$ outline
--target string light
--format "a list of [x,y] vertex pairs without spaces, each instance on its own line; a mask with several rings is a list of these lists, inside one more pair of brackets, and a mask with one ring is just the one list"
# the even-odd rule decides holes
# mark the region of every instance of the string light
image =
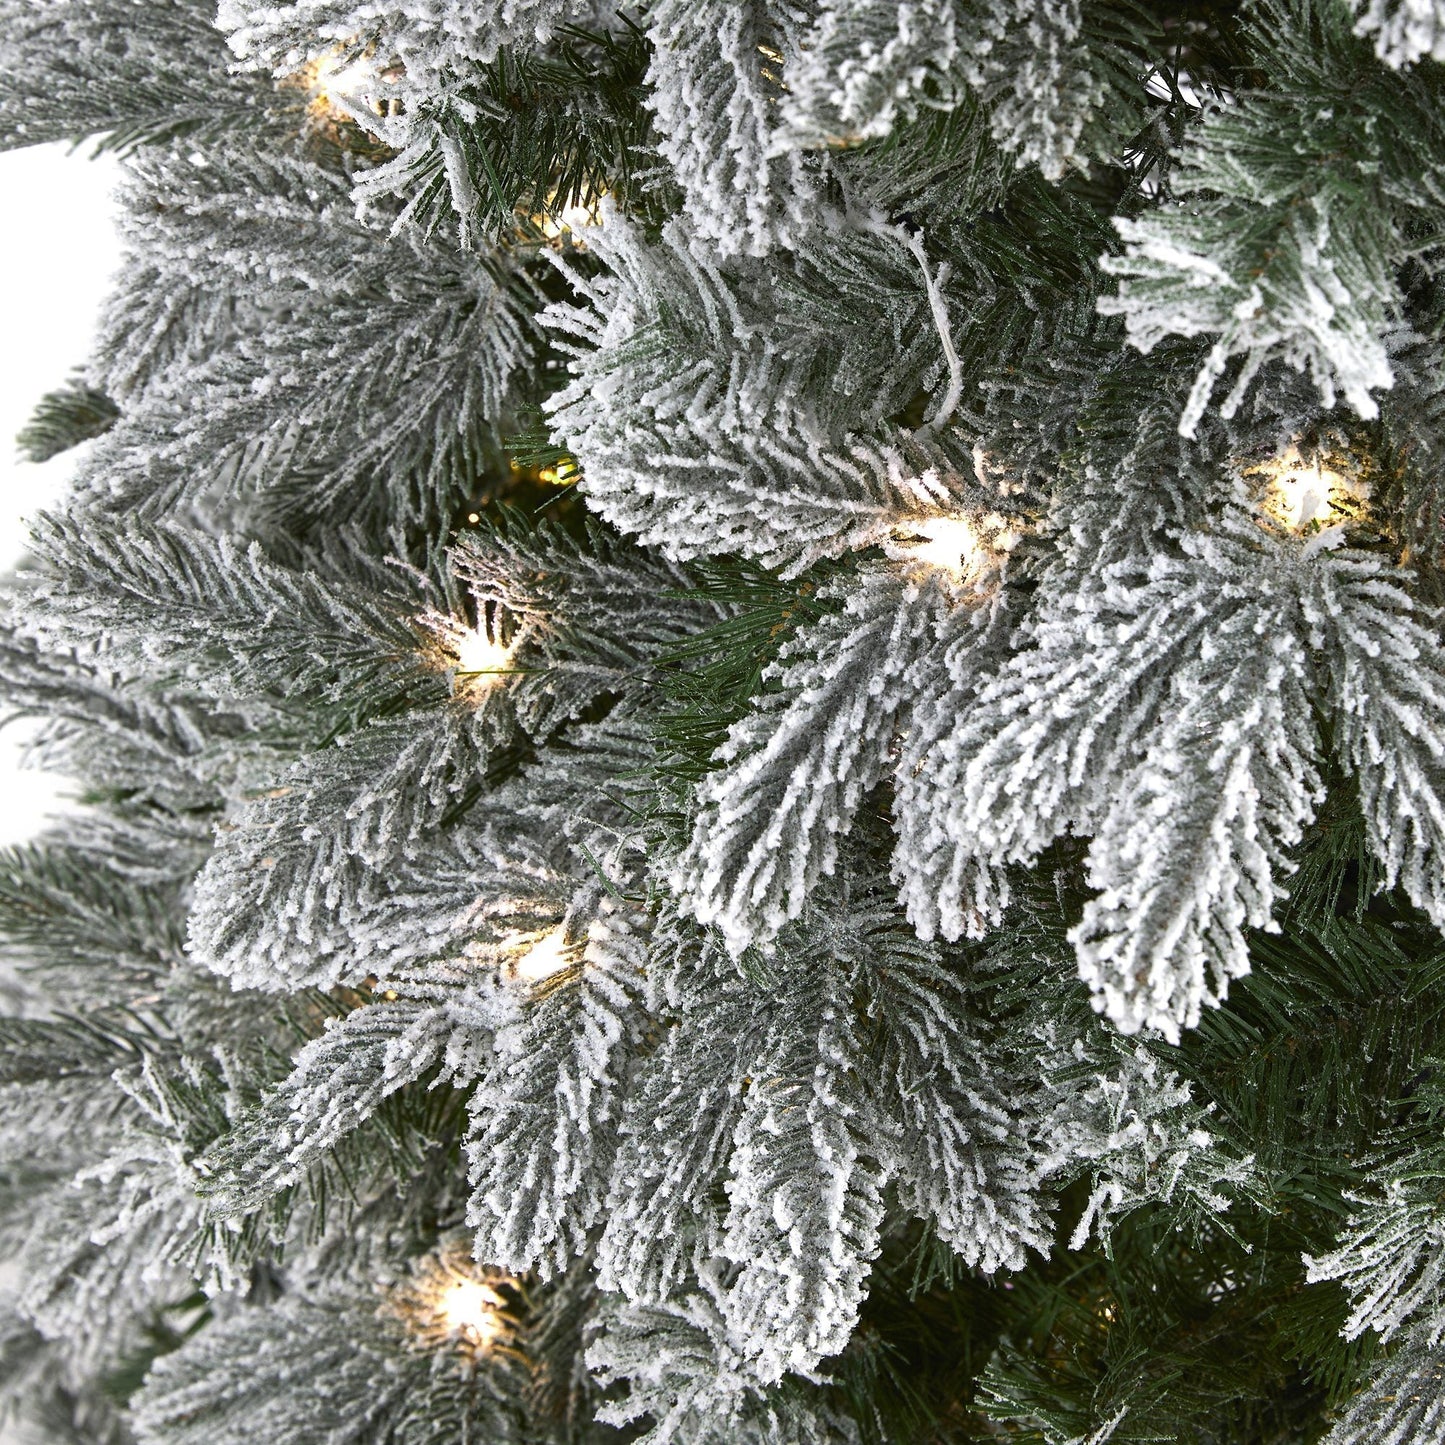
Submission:
[[551,977],[568,966],[571,960],[566,944],[564,928],[559,927],[549,931],[530,943],[526,949],[512,964],[513,977],[532,983],[539,982]]
[[515,1326],[507,1291],[517,1291],[517,1281],[474,1264],[463,1240],[445,1242],[439,1250],[414,1262],[410,1279],[389,1291],[388,1309],[403,1320],[414,1341],[427,1348],[460,1350],[464,1356],[473,1358],[506,1346]]
[[969,520],[961,517],[943,517],[928,520],[911,529],[922,541],[900,543],[911,559],[945,571],[960,579],[970,571],[979,559],[983,549],[980,539]]
[[554,212],[550,211],[543,216],[542,230],[549,239],[559,238],[564,232],[580,231],[600,224],[600,197],[588,203],[572,203]]
[[577,480],[580,472],[575,459],[569,456],[564,456],[553,465],[541,468],[538,475],[541,482],[553,485],[568,485]]
[[576,238],[578,233],[602,224],[602,202],[609,192],[601,190],[562,206],[558,206],[559,194],[554,190],[547,198],[540,211],[527,217],[530,224],[548,241],[558,247],[566,238],[582,250],[586,243]]
[[450,1335],[462,1337],[472,1344],[484,1347],[494,1342],[504,1332],[499,1310],[506,1302],[494,1288],[480,1280],[459,1276],[443,1289],[436,1306],[438,1320]]
[[500,621],[485,613],[477,626],[467,626],[454,616],[430,609],[413,620],[430,636],[423,649],[423,656],[428,666],[447,674],[452,694],[477,700],[502,682],[504,675],[516,671],[515,657],[522,639],[520,633],[504,642],[499,634]]
[[507,671],[512,657],[512,646],[498,642],[481,629],[469,629],[459,635],[456,641],[456,670],[459,676],[478,677]]
[[359,120],[358,109],[381,115],[383,107],[374,98],[383,78],[376,70],[372,57],[364,52],[358,54],[354,47],[339,46],[310,62],[293,79],[307,94],[307,112],[314,121],[330,124],[343,119]]
[[883,549],[893,560],[919,565],[943,573],[956,582],[964,582],[975,576],[1015,545],[1017,538],[1001,516],[992,513],[976,519],[960,515],[933,517],[896,529]]
[[1292,444],[1276,456],[1245,469],[1245,475],[1260,478],[1264,483],[1261,510],[1273,521],[1296,533],[1337,526],[1358,516],[1369,495],[1368,485],[1359,477],[1329,465],[1330,458],[1321,451],[1306,459],[1296,444]]
[[463,947],[463,956],[472,966],[497,970],[507,979],[528,984],[541,983],[574,965],[580,951],[567,943],[565,927],[557,926],[543,931],[508,930],[499,937],[474,939]]

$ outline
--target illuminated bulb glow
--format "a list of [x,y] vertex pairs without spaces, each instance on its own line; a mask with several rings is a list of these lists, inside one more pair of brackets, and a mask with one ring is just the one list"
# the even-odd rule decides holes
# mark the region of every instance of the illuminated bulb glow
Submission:
[[539,469],[539,479],[544,483],[556,485],[567,485],[575,481],[579,473],[575,458],[565,457],[557,462],[555,466]]
[[347,59],[344,52],[333,52],[310,63],[299,77],[310,95],[309,108],[317,115],[346,114],[368,90],[375,88],[378,77],[370,59],[364,56]]
[[598,202],[595,200],[589,204],[575,203],[563,208],[556,217],[561,226],[569,230],[583,229],[599,224]]
[[497,1338],[503,1328],[498,1311],[505,1301],[493,1288],[479,1281],[463,1278],[453,1280],[444,1289],[437,1303],[437,1317],[448,1333],[464,1336],[476,1344],[488,1344]]
[[512,647],[493,641],[484,631],[473,629],[461,634],[456,643],[457,671],[464,674],[485,674],[508,670],[511,660]]
[[1264,477],[1269,485],[1264,509],[1278,521],[1295,531],[1301,531],[1316,521],[1326,523],[1339,519],[1330,515],[1335,511],[1348,511],[1352,505],[1366,500],[1368,490],[1362,482],[1327,467],[1320,457],[1307,462],[1294,445],[1277,457],[1250,469],[1252,473]]
[[965,517],[939,517],[908,524],[885,549],[895,560],[925,564],[961,581],[989,555],[991,549],[982,541],[973,523]]
[[961,577],[982,557],[984,549],[971,523],[963,518],[940,518],[928,520],[918,529],[927,540],[912,549],[914,556],[922,561]]
[[532,943],[513,965],[514,976],[529,982],[537,982],[550,977],[564,969],[572,961],[568,958],[563,928],[555,928]]
[[574,202],[557,210],[553,210],[556,194],[548,198],[546,210],[530,219],[548,241],[555,241],[566,235],[599,225],[601,221],[601,201],[606,192],[601,192],[582,202]]

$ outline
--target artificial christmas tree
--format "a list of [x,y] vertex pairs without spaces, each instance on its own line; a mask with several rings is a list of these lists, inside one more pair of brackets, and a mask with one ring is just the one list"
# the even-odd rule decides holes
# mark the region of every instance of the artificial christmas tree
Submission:
[[9,1259],[0,1389],[26,1439],[171,1445],[513,1442],[1430,1442],[1445,1438],[1445,644],[1442,640],[1445,10],[1433,1],[656,0],[624,11],[579,0],[0,0],[0,142],[93,138],[124,155],[127,260],[84,377],[44,403],[23,441],[36,457],[91,440],[66,507],[36,522],[33,559],[8,586],[0,665],[8,707],[47,719],[40,751],[84,789],[73,813],[0,863],[7,1008],[0,1022],[0,1212]]

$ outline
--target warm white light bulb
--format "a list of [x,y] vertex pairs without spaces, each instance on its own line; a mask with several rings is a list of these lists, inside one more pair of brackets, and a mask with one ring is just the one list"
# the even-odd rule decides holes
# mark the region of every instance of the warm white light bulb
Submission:
[[972,524],[965,518],[935,518],[925,522],[916,529],[928,540],[910,549],[917,559],[960,577],[966,573],[982,554],[982,545]]
[[1352,504],[1366,501],[1367,489],[1363,482],[1327,467],[1319,455],[1308,462],[1293,445],[1276,457],[1249,470],[1266,478],[1268,488],[1263,507],[1277,520],[1294,531],[1301,531],[1315,521],[1328,523],[1333,520],[1332,511],[1345,510]]
[[556,241],[565,234],[575,233],[601,224],[601,203],[606,192],[600,192],[583,201],[575,201],[554,211],[553,207],[557,198],[555,192],[548,199],[546,209],[531,219],[548,241]]
[[370,59],[364,56],[346,60],[342,53],[331,53],[316,60],[307,72],[306,81],[312,105],[324,112],[338,107],[343,111],[376,85],[377,75]]
[[964,516],[944,516],[912,522],[894,532],[894,539],[883,548],[894,560],[927,566],[947,574],[956,581],[961,581],[974,572],[993,550],[982,538],[974,522]]
[[464,1278],[454,1280],[445,1287],[437,1304],[437,1314],[445,1329],[452,1334],[464,1335],[475,1343],[487,1344],[498,1336],[502,1328],[497,1309],[504,1303],[497,1291],[482,1282]]
[[457,671],[467,674],[494,673],[508,669],[511,657],[511,647],[493,641],[484,631],[473,629],[461,634],[456,643]]
[[532,943],[513,965],[513,976],[529,982],[537,982],[552,976],[568,966],[569,962],[563,929],[559,927],[550,931]]

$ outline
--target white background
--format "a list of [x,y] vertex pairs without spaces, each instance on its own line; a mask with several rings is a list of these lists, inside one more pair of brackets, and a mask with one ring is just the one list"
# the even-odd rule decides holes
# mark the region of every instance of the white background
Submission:
[[[0,153],[0,197],[4,198],[5,225],[0,226],[0,572],[7,571],[21,558],[26,535],[23,519],[40,509],[63,506],[66,483],[81,448],[38,466],[17,460],[14,438],[44,394],[59,387],[88,356],[100,307],[119,259],[111,193],[118,178],[118,166],[110,156],[90,160],[88,151],[73,152],[61,144]],[[22,766],[23,743],[31,725],[17,721],[0,730],[0,846],[30,837],[49,812],[63,806],[66,782]]]
[[[0,227],[0,572],[9,571],[22,556],[27,532],[23,519],[41,508],[63,507],[66,485],[82,447],[39,466],[18,462],[13,439],[45,392],[57,389],[88,357],[100,308],[120,256],[111,195],[119,175],[113,158],[91,159],[60,144],[0,153],[0,186],[5,224]],[[23,745],[32,725],[19,721],[0,730],[0,846],[22,841],[36,832],[48,814],[65,807],[66,782],[23,766]],[[0,1264],[0,1285],[14,1286],[13,1272]],[[15,1445],[14,1437],[0,1426],[0,1445]]]

